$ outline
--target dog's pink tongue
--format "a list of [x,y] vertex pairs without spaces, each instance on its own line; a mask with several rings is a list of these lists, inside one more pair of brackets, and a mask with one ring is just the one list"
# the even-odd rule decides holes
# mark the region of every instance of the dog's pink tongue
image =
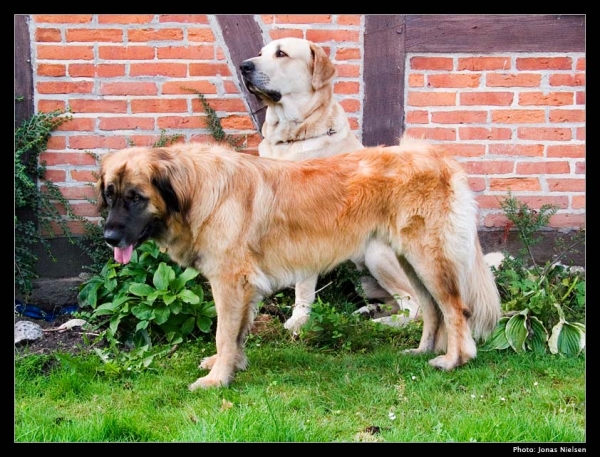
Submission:
[[114,250],[114,257],[115,261],[122,264],[126,264],[130,262],[133,250],[133,245],[131,245],[125,248],[119,248],[115,247]]

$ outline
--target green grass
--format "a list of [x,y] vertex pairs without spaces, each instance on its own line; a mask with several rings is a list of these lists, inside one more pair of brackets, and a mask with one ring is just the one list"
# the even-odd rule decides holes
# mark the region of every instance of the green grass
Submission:
[[389,329],[390,336],[374,347],[356,351],[327,351],[310,347],[300,341],[290,341],[283,331],[269,338],[251,337],[246,346],[251,365],[248,370],[239,373],[229,388],[189,391],[186,386],[207,372],[197,368],[200,358],[213,353],[215,344],[201,341],[182,345],[171,357],[158,360],[146,371],[110,377],[98,372],[99,358],[93,354],[63,357],[32,355],[17,357],[15,364],[15,390],[14,441],[20,442],[416,442],[585,443],[585,355],[575,358],[508,351],[480,352],[475,360],[451,372],[441,372],[428,365],[429,356],[411,356],[400,353],[405,347],[402,331]]

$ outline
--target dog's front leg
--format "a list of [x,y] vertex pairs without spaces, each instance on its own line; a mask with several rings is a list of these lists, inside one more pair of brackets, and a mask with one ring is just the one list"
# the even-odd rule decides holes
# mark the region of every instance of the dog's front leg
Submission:
[[247,368],[247,360],[243,350],[243,346],[246,335],[253,322],[254,312],[251,308],[255,305],[252,300],[254,294],[252,289],[243,279],[235,278],[227,278],[222,280],[211,280],[211,284],[217,313],[216,345],[217,350],[216,354],[203,360],[199,368],[212,370],[208,375],[200,378],[189,386],[190,390],[194,390],[200,387],[205,388],[227,386],[233,380],[235,369],[241,370]]

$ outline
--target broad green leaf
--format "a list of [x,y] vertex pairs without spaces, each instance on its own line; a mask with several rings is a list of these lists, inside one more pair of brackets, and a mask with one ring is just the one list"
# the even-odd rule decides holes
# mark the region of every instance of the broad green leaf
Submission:
[[199,272],[195,269],[191,267],[187,267],[180,275],[173,279],[170,285],[172,290],[175,292],[179,292],[185,285],[189,280],[193,279],[199,275]]
[[167,305],[169,305],[178,298],[178,297],[170,292],[166,292],[163,296],[162,298],[164,302]]
[[132,308],[131,312],[134,316],[140,320],[150,320],[154,319],[153,308],[149,306],[145,303],[140,303],[140,304]]
[[522,312],[511,317],[507,323],[506,328],[506,333],[507,339],[511,347],[517,352],[521,352],[525,350],[525,342],[528,335],[527,324],[527,314]]
[[496,327],[493,332],[480,348],[480,349],[484,351],[499,350],[507,349],[510,345],[506,337],[506,325],[509,319],[508,317],[504,316],[500,318],[500,319]]
[[187,303],[194,304],[196,304],[200,302],[200,300],[198,296],[191,291],[189,290],[183,290],[178,294],[178,298]]
[[134,295],[142,297],[146,297],[151,294],[155,290],[150,285],[141,283],[133,283],[129,288],[129,292],[133,294]]
[[565,322],[562,318],[552,329],[550,337],[548,341],[548,345],[551,353],[556,355],[559,351],[558,346],[558,341],[559,335]]
[[165,306],[164,307],[160,306],[162,307],[155,307],[154,310],[155,318],[155,322],[159,325],[164,324],[168,319],[170,315],[170,310],[169,308]]
[[585,346],[585,327],[583,324],[577,323],[572,324],[565,321],[560,321],[553,329],[552,336],[554,336],[556,328],[556,336],[553,342],[554,348],[557,352],[552,353],[561,353],[571,357],[578,356]]
[[169,303],[169,307],[172,314],[176,315],[180,313],[181,312],[182,306],[181,301],[177,300],[170,304]]
[[167,265],[165,262],[161,262],[158,267],[153,277],[153,283],[155,287],[159,290],[166,291],[171,281],[175,276],[175,274],[171,266]]
[[529,316],[529,320],[530,330],[528,338],[526,343],[528,348],[536,353],[541,354],[546,353],[548,334],[545,328],[542,323],[537,317],[533,316]]
[[114,335],[116,333],[121,320],[121,316],[119,315],[115,315],[111,318],[109,326]]
[[185,335],[189,334],[193,331],[194,327],[195,321],[194,317],[189,317],[189,318],[185,320],[181,327],[181,334]]
[[196,321],[198,327],[202,332],[206,333],[210,332],[212,321],[211,319],[204,316],[198,316]]
[[135,329],[136,331],[140,330],[145,329],[148,327],[149,321],[147,320],[142,320],[138,322]]

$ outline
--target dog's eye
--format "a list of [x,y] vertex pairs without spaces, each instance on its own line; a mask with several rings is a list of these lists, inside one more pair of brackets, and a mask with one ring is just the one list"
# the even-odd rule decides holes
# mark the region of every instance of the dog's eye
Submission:
[[277,50],[275,54],[275,56],[279,58],[286,57],[287,57],[287,54],[281,50]]

